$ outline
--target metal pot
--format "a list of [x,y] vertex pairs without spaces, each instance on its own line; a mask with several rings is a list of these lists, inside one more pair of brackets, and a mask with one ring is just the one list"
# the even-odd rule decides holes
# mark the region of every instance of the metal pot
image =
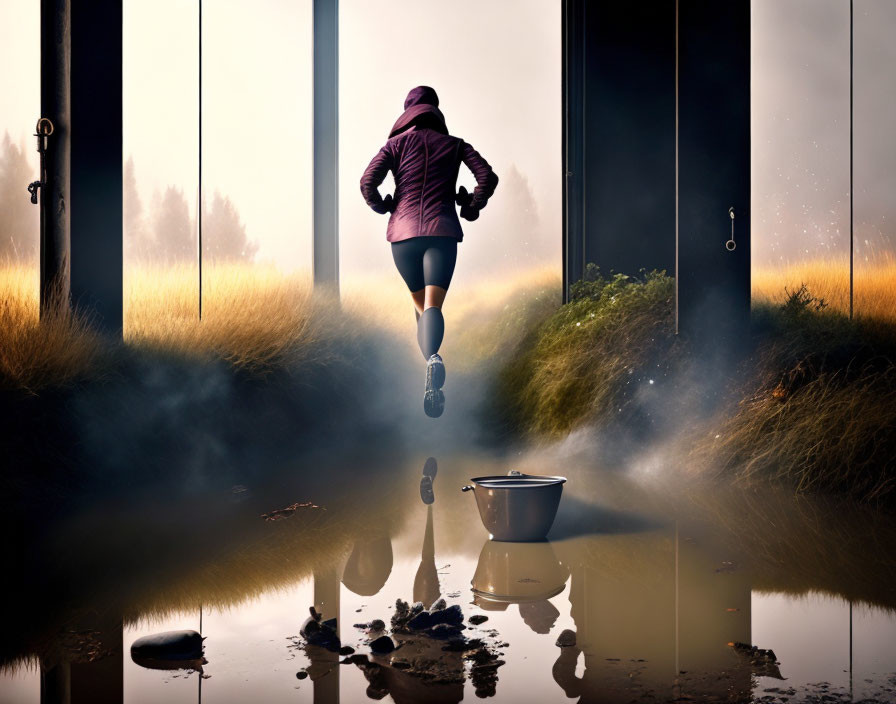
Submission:
[[552,526],[557,510],[566,478],[554,476],[527,475],[512,471],[507,475],[477,477],[470,479],[476,486],[463,486],[462,491],[474,491],[481,520],[494,540],[516,542],[543,540]]

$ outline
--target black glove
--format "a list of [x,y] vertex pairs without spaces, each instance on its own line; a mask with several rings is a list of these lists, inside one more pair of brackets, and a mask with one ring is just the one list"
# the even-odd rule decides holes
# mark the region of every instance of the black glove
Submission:
[[479,216],[479,209],[472,207],[471,203],[473,198],[472,194],[469,193],[464,186],[460,186],[459,191],[456,195],[455,201],[460,207],[460,217],[461,217],[469,221],[475,221]]

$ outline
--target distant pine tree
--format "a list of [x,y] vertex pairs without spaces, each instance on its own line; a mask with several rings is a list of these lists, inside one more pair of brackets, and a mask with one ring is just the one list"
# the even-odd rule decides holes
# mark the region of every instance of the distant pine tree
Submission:
[[143,261],[154,258],[154,253],[153,241],[137,186],[133,156],[129,158],[125,166],[123,182],[123,233],[124,257],[126,261]]
[[215,191],[212,201],[211,208],[207,208],[203,198],[203,253],[208,262],[225,261],[252,262],[259,247],[257,243],[248,239],[245,226],[241,221],[239,214],[230,198]]
[[174,186],[168,186],[162,195],[154,214],[154,241],[150,249],[152,259],[170,263],[195,260],[197,248],[187,202],[182,189]]

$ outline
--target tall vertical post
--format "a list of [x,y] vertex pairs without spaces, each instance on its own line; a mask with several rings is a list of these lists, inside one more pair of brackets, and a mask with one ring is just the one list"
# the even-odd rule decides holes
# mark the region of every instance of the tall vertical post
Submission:
[[584,137],[584,102],[585,98],[584,69],[585,42],[584,35],[585,4],[583,0],[565,0],[562,4],[562,122],[562,269],[563,301],[568,303],[570,286],[582,278],[585,269],[584,252],[584,207],[583,192],[585,180]]
[[71,15],[70,0],[41,0],[41,116],[49,119],[53,125],[53,133],[47,140],[47,150],[44,159],[45,171],[40,175],[44,182],[40,190],[41,212],[40,273],[40,306],[42,313],[58,299],[59,304],[67,304],[70,294],[70,219],[69,214],[71,113],[70,90]]
[[[338,704],[340,684],[339,659],[338,653],[320,648],[317,655],[316,670],[321,670],[321,675],[311,677],[314,685],[313,698],[314,704]],[[313,595],[315,608],[322,616],[322,620],[337,619],[337,636],[341,636],[340,601],[341,584],[339,578],[334,570],[326,570],[314,573]]]
[[122,188],[123,184],[122,151],[122,0],[93,0],[74,3],[71,15],[71,155],[70,159],[71,289],[74,304],[88,312],[98,329],[120,335],[122,327]]
[[339,275],[338,228],[338,0],[313,0],[313,246],[312,259],[314,286],[326,286],[338,290]]

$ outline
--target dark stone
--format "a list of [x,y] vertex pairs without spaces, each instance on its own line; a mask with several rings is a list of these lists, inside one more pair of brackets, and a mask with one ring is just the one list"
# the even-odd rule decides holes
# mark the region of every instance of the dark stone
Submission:
[[389,636],[383,635],[371,642],[370,645],[371,651],[377,654],[385,654],[395,650],[395,644]]
[[133,642],[131,649],[132,657],[157,660],[196,660],[203,657],[203,638],[198,632],[191,630],[163,632],[142,637]]
[[447,603],[444,598],[440,598],[428,609],[432,612],[443,610],[447,607]]
[[446,639],[458,636],[461,632],[462,626],[443,623],[442,624],[438,624],[431,629],[430,634],[433,637],[439,639]]
[[460,605],[453,605],[445,609],[433,612],[430,615],[432,625],[443,623],[445,624],[458,625],[462,623],[464,619]]
[[411,618],[408,622],[408,627],[415,630],[424,630],[429,628],[434,625],[434,622],[431,614],[426,611],[421,611]]
[[475,614],[468,618],[469,622],[474,625],[478,625],[488,621],[488,616],[481,614]]
[[338,651],[342,644],[335,631],[335,627],[328,624],[335,624],[335,618],[325,622],[320,622],[312,615],[306,620],[301,629],[300,633],[305,639],[308,644],[325,648],[332,651]]
[[304,637],[309,637],[309,635],[317,633],[321,630],[321,626],[318,620],[317,620],[312,616],[306,619],[300,630],[300,634]]
[[576,633],[566,628],[559,636],[555,644],[559,647],[570,647],[576,645]]
[[375,619],[369,623],[369,630],[374,631],[381,631],[385,629],[385,623],[379,619]]
[[300,671],[296,673],[296,678],[300,680],[304,680],[308,677],[308,673],[305,671]]
[[338,651],[340,655],[350,655],[355,652],[355,649],[350,646],[343,646]]

